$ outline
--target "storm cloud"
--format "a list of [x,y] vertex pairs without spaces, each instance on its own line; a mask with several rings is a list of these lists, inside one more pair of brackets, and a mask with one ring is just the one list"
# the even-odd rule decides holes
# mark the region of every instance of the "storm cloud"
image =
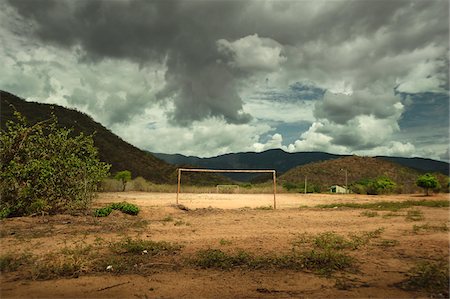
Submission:
[[[235,142],[245,150],[280,147],[290,151],[321,150],[344,153],[396,152],[411,155],[422,150],[414,147],[413,138],[398,138],[409,129],[403,127],[402,117],[414,110],[418,103],[408,104],[406,94],[448,95],[449,2],[445,0],[315,1],[216,1],[76,0],[11,0],[2,6],[8,13],[8,22],[4,22],[3,52],[7,59],[10,76],[4,75],[2,86],[43,98],[50,93],[56,101],[81,108],[98,116],[102,122],[113,128],[132,122],[146,123],[140,117],[162,113],[166,116],[155,127],[162,130],[172,126],[194,129],[215,122],[217,130],[241,127],[255,134],[245,142],[236,138]],[[14,53],[15,48],[4,43],[12,36],[24,48],[46,48],[45,56],[39,50],[20,56]],[[278,128],[292,128],[295,124],[301,124],[296,140],[286,139]],[[435,147],[434,157],[444,156],[448,149],[448,136],[442,136],[442,142]],[[29,81],[31,86],[18,86],[13,79],[20,76]],[[63,74],[70,68],[77,80]],[[32,73],[42,74],[38,80]],[[49,62],[59,65],[50,68]],[[156,150],[169,152],[164,147]],[[186,144],[194,142],[188,137]],[[178,153],[184,148],[180,143]]]

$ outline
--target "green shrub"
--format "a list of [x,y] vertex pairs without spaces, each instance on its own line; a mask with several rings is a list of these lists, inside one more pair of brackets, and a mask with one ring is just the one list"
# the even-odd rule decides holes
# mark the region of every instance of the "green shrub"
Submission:
[[427,173],[417,178],[416,185],[424,189],[427,196],[429,195],[429,190],[432,189],[436,189],[440,188],[440,185],[436,177],[429,173]]
[[126,214],[132,215],[136,215],[138,214],[140,210],[138,206],[125,202],[121,202],[119,203],[113,203],[105,207],[97,209],[94,212],[94,216],[99,217],[104,217],[109,215],[112,211],[113,210],[118,210]]
[[28,125],[26,119],[16,112],[16,122],[10,121],[6,124],[6,129],[1,131],[0,142],[0,194],[2,199],[0,203],[0,217],[19,216],[43,212],[52,213],[68,212],[88,208],[92,201],[97,185],[107,174],[110,166],[98,160],[97,150],[94,146],[92,136],[86,136],[82,133],[75,137],[71,129],[59,128],[55,118],[32,125]]
[[109,206],[114,210],[118,210],[124,213],[132,215],[136,215],[139,213],[139,209],[136,205],[125,202],[122,202],[118,203],[114,203]]
[[94,216],[97,217],[105,217],[109,215],[112,211],[113,209],[109,206],[101,208],[95,210],[94,212]]

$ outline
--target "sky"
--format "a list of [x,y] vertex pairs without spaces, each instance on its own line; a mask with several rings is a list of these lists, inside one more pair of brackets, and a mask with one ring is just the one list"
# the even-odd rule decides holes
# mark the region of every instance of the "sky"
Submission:
[[0,0],[0,88],[31,101],[59,104],[88,114],[126,141],[142,149],[155,152],[209,157],[232,152],[261,151],[278,147],[288,152],[321,151],[337,154],[376,155],[429,158],[449,161],[449,0],[363,0],[343,1],[183,0],[136,1],[132,0]]

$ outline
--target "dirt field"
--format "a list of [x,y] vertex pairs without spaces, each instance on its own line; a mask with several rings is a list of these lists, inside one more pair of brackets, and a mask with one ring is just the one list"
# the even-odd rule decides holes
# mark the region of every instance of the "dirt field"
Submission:
[[[449,201],[448,194],[425,197],[417,195],[383,196],[278,194],[277,199],[277,210],[268,209],[273,205],[273,195],[180,194],[179,202],[184,208],[175,206],[175,194],[127,192],[123,193],[101,193],[95,203],[95,207],[103,207],[110,203],[125,201],[138,205],[142,211],[135,217],[115,211],[105,218],[61,215],[14,218],[1,221],[1,253],[2,257],[1,298],[233,298],[295,298],[352,297],[356,298],[379,297],[385,298],[448,297],[448,287],[435,290],[407,287],[405,283],[413,274],[411,269],[422,262],[448,265],[449,251],[449,207],[410,206],[397,209],[383,207],[381,202],[429,201]],[[310,258],[293,267],[285,260],[273,258],[274,264],[262,264],[266,257],[291,256],[295,250],[305,253],[322,252],[318,236],[333,236],[327,242],[340,245],[332,248],[334,254],[343,254],[351,260],[350,266],[325,272],[320,269],[326,264],[312,263]],[[261,259],[251,260],[259,266],[242,263],[228,267],[199,264],[199,252],[212,249],[231,255],[239,251]],[[136,254],[114,251],[127,237],[131,240],[168,242],[179,247],[171,252],[162,249],[154,254],[141,251]],[[376,208],[355,208],[341,207],[345,203],[369,203],[380,202]],[[320,203],[337,205],[329,208],[317,208]],[[345,239],[347,243],[338,243],[339,237]]]

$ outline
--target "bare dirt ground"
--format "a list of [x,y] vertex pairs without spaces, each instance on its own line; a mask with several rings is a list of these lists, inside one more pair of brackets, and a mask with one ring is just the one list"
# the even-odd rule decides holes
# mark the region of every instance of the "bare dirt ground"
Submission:
[[[277,210],[265,209],[273,204],[273,195],[237,194],[181,194],[179,200],[186,210],[174,206],[175,194],[126,192],[120,193],[101,193],[93,205],[101,207],[113,202],[125,201],[138,205],[142,211],[136,216],[126,215],[116,211],[104,218],[65,215],[12,218],[1,221],[1,256],[31,256],[26,263],[1,274],[1,298],[301,298],[348,297],[359,298],[376,297],[380,298],[443,297],[443,293],[434,294],[424,290],[405,290],[397,286],[407,278],[411,268],[420,262],[449,261],[449,208],[411,207],[396,211],[382,210],[372,211],[371,215],[363,213],[371,210],[339,207],[326,209],[315,207],[319,204],[366,203],[389,201],[400,202],[407,200],[449,200],[448,194],[425,197],[415,195],[377,196],[309,194],[277,194]],[[311,270],[282,269],[275,267],[256,269],[245,267],[234,267],[230,269],[203,268],[187,262],[201,250],[210,248],[230,252],[240,249],[259,256],[289,253],[302,236],[315,236],[329,231],[344,236],[375,231],[380,233],[363,246],[346,252],[354,261],[352,268],[323,275]],[[157,255],[139,262],[123,271],[105,268],[115,261],[107,249],[108,245],[127,237],[142,240],[165,241],[182,245],[182,249],[173,255]],[[409,211],[415,211],[418,219],[409,219]],[[75,272],[68,266],[76,264]],[[57,263],[62,256],[65,262]]]

